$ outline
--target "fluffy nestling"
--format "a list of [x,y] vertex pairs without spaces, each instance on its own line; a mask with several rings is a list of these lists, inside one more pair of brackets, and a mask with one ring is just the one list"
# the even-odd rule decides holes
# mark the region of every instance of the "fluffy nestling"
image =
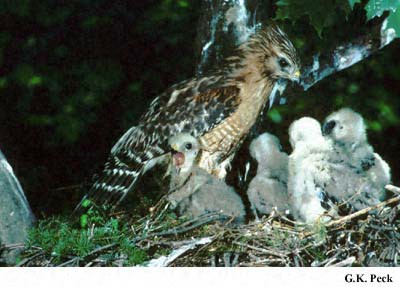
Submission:
[[335,215],[335,210],[326,193],[326,187],[331,181],[329,158],[329,154],[332,152],[332,148],[328,141],[322,136],[321,127],[318,121],[309,117],[304,117],[293,122],[289,128],[289,138],[293,151],[289,157],[289,166],[288,191],[291,201],[294,215],[297,220],[313,223],[323,215],[327,209],[331,209],[331,214]]
[[171,138],[169,142],[172,149],[172,158],[170,170],[171,178],[171,182],[170,186],[171,192],[167,198],[173,208],[177,209],[179,214],[191,217],[196,217],[208,213],[218,213],[226,219],[233,217],[237,223],[244,221],[245,211],[241,198],[235,192],[233,188],[228,186],[221,180],[217,178],[198,167],[196,161],[200,152],[200,144],[194,137],[186,133],[182,133]]
[[251,181],[248,188],[247,193],[253,211],[257,218],[257,213],[266,214],[271,214],[275,206],[278,211],[279,212],[283,213],[290,209],[289,199],[287,194],[288,160],[288,155],[283,151],[278,138],[270,133],[263,133],[251,142],[250,147],[249,147],[251,156],[256,160],[258,164],[256,176]]
[[[389,165],[374,151],[372,146],[368,144],[366,132],[366,127],[362,116],[349,108],[344,108],[329,115],[324,122],[323,128],[323,132],[326,138],[331,141],[334,151],[331,157],[331,162],[336,163],[334,166],[334,172],[344,167],[348,167],[342,174],[343,178],[338,181],[338,185],[340,194],[335,194],[338,197],[347,198],[354,197],[349,202],[354,210],[358,210],[378,203],[385,198],[385,185],[390,183],[391,178]],[[346,180],[342,179],[347,177],[352,177]],[[350,181],[351,184],[343,185]],[[334,190],[330,192],[334,196]]]
[[294,213],[297,219],[310,223],[316,220],[328,210],[332,216],[339,212],[352,212],[377,204],[383,199],[385,191],[384,186],[390,182],[390,168],[373,149],[367,142],[365,125],[362,116],[348,108],[344,108],[328,116],[321,130],[319,123],[315,120],[310,118],[303,118],[293,123],[289,129],[290,141],[294,150],[289,159],[289,177],[288,190],[293,203]]
[[266,28],[258,31],[236,49],[231,57],[225,59],[221,65],[200,77],[196,77],[174,85],[152,101],[151,105],[136,125],[127,131],[114,146],[101,176],[93,185],[86,197],[100,204],[107,203],[117,205],[135,185],[142,174],[166,157],[169,151],[168,139],[179,133],[189,133],[199,139],[204,151],[199,159],[199,167],[222,178],[226,175],[226,168],[250,130],[262,112],[274,88],[280,86],[284,80],[299,80],[299,59],[295,49],[284,32],[273,24]]

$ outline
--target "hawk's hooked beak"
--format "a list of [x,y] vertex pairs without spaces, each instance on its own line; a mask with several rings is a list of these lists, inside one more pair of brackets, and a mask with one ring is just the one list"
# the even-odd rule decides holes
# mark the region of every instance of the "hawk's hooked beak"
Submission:
[[292,81],[296,82],[297,84],[300,80],[301,73],[300,70],[298,70],[294,72],[293,75]]

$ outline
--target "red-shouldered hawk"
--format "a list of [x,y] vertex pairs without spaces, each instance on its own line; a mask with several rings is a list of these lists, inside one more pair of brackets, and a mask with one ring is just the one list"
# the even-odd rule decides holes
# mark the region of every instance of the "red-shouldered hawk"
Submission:
[[273,24],[257,32],[235,50],[233,56],[226,58],[220,67],[211,71],[203,76],[190,79],[174,85],[152,101],[148,110],[140,119],[138,124],[127,131],[112,149],[110,156],[100,177],[94,184],[85,198],[89,198],[98,203],[118,204],[134,186],[140,176],[161,160],[169,150],[168,145],[168,139],[179,133],[189,133],[199,140],[204,150],[199,165],[208,172],[216,174],[221,178],[225,176],[225,168],[230,162],[251,128],[261,113],[274,87],[282,80],[298,80],[300,74],[299,69],[299,59],[294,47],[286,35],[276,25]]

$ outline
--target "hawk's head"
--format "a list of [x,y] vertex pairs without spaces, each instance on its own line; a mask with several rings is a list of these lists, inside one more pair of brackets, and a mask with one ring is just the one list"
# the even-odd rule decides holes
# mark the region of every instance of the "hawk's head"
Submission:
[[366,129],[364,121],[361,115],[355,112],[349,108],[343,108],[328,116],[324,122],[323,127],[323,134],[338,143],[350,145],[361,143],[367,141],[366,133]]
[[280,144],[279,139],[275,136],[269,133],[263,133],[253,140],[250,145],[249,148],[251,156],[257,160],[259,162],[260,162],[266,158],[270,158],[275,154],[282,152],[282,147]]
[[174,136],[169,139],[169,144],[171,148],[172,152],[172,164],[178,169],[183,172],[189,171],[192,167],[199,153],[200,147],[198,140],[189,134],[185,133],[181,133]]
[[269,26],[258,31],[239,47],[239,54],[243,64],[249,68],[256,67],[263,77],[272,79],[275,81],[281,79],[285,79],[293,81],[298,81],[300,76],[300,60],[295,48],[287,36],[278,26],[272,23]]
[[323,138],[322,137],[321,127],[318,121],[313,118],[309,117],[302,117],[291,124],[289,128],[289,140],[292,147],[294,150],[296,147],[296,145],[304,143],[305,144],[315,141],[319,138]]

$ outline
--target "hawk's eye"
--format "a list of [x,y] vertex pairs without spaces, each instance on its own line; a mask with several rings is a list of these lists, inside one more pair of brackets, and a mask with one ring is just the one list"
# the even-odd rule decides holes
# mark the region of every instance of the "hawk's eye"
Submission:
[[191,150],[192,148],[192,144],[190,143],[186,143],[185,146],[186,150]]
[[289,64],[287,60],[283,58],[281,58],[280,57],[279,62],[280,67],[284,69],[285,68],[289,66]]

